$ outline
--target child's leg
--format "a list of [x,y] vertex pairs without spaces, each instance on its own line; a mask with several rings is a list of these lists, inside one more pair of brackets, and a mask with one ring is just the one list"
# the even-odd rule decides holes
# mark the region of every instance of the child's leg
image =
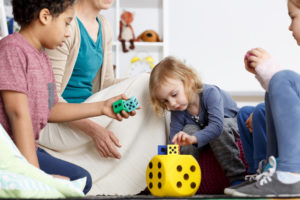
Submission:
[[237,115],[237,122],[239,130],[241,140],[245,157],[247,161],[248,167],[248,172],[253,174],[256,173],[257,166],[256,165],[254,159],[254,151],[253,136],[252,134],[247,127],[245,122],[249,117],[251,113],[253,113],[255,107],[253,106],[245,106],[240,109]]
[[235,141],[235,134],[238,134],[238,130],[236,118],[225,118],[224,121],[224,126],[222,134],[220,136],[209,143],[216,158],[220,164],[226,175],[229,179],[231,183],[234,181],[241,180],[244,178],[245,172],[245,167],[242,161],[239,157],[240,152],[237,145]]
[[[277,73],[273,76],[270,82],[268,96],[269,106],[272,112],[270,113],[271,117],[268,119],[272,119],[276,132],[272,132],[268,128],[268,136],[271,134],[276,134],[278,149],[278,154],[279,158],[278,163],[278,170],[283,171],[295,172],[300,173],[300,144],[299,146],[300,137],[300,75],[294,72],[289,70],[285,70]],[[278,155],[274,155],[275,157]]]
[[56,158],[47,153],[46,151],[40,148],[38,148],[36,152],[37,152],[38,159],[40,167],[40,169],[46,173],[51,175],[52,174],[58,175],[65,176],[70,178],[70,180],[75,180],[81,178],[86,177],[86,185],[83,191],[85,194],[91,189],[92,185],[92,180],[90,175],[89,172],[82,168],[74,164]]
[[300,150],[299,142],[300,138],[300,75],[289,70],[285,70],[277,73],[271,79],[268,90],[265,96],[265,102],[266,112],[268,147],[267,152],[268,156],[272,155],[276,157],[279,156],[277,169],[274,172],[274,168],[268,172],[256,182],[237,189],[231,194],[238,196],[271,195],[284,197],[299,196],[300,194],[300,156],[299,158]]
[[256,106],[253,112],[252,122],[253,132],[253,152],[255,165],[255,169],[257,169],[260,161],[262,160],[266,160],[267,159],[266,154],[267,147],[266,124],[265,109],[265,105],[266,104],[262,103]]
[[272,112],[270,105],[269,98],[269,93],[266,93],[265,96],[265,103],[266,121],[267,139],[267,157],[270,157],[272,154],[274,157],[278,157],[278,150],[277,139],[275,130],[273,117]]

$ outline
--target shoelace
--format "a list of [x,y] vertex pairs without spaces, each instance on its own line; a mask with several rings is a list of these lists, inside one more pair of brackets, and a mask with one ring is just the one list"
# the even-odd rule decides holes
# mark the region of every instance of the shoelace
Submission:
[[272,177],[276,170],[276,164],[277,166],[276,160],[274,156],[270,156],[269,158],[269,162],[271,167],[265,172],[264,172],[261,174],[255,177],[257,178],[254,178],[258,181],[261,186],[268,183],[272,181],[272,180],[271,176]]
[[247,175],[245,176],[245,180],[248,181],[252,182],[258,179],[256,178],[261,174],[262,174],[263,171],[267,163],[267,161],[265,160],[261,160],[259,163],[257,171],[256,172],[258,173],[251,175]]

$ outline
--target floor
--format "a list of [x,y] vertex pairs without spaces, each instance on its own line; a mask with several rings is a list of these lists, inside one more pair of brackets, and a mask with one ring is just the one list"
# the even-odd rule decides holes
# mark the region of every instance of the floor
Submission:
[[[172,197],[155,197],[151,195],[137,195],[133,196],[87,196],[84,198],[82,199],[90,199],[90,200],[94,199],[98,200],[96,199],[132,199],[136,200],[141,199],[153,199],[157,200],[168,199],[174,199],[174,200],[178,199],[182,200],[187,199],[200,199],[219,200],[224,200],[235,199],[233,200],[242,199],[253,199],[257,200],[270,199],[276,199],[274,198],[243,198],[239,197],[237,198],[226,195],[195,195],[191,197],[184,197],[180,198]],[[300,197],[296,198],[275,198],[279,200],[287,199],[300,200]]]

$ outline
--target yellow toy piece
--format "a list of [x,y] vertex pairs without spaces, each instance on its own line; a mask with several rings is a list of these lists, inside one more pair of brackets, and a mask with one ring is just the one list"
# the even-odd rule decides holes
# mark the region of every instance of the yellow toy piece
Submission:
[[171,197],[183,197],[190,196],[194,195],[197,191],[200,185],[201,179],[201,172],[200,167],[198,163],[195,158],[191,155],[180,155],[176,154],[174,155],[157,155],[152,158],[148,165],[146,172],[146,182],[149,189],[152,195],[160,197],[170,196]]
[[180,154],[180,152],[179,145],[175,144],[171,145],[173,144],[169,144],[168,146],[167,144],[167,154],[169,155],[173,155]]
[[141,58],[137,56],[136,56],[131,59],[131,63],[128,68],[127,71],[127,76],[129,77],[134,76],[141,73],[147,72],[151,72],[151,71],[154,67],[154,59],[150,56],[144,57],[146,58]]

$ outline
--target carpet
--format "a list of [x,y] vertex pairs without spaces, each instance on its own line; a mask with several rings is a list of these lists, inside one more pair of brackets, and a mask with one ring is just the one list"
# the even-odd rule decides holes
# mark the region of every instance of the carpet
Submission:
[[245,199],[264,200],[266,199],[271,200],[275,199],[282,200],[286,199],[289,200],[300,200],[300,197],[294,198],[296,197],[290,198],[263,198],[265,197],[257,198],[252,198],[234,197],[226,195],[195,195],[191,197],[184,197],[180,198],[174,197],[157,197],[150,195],[135,195],[133,196],[87,196],[81,199],[95,200],[100,199],[108,199],[106,200],[113,199],[119,199],[123,200],[130,199],[136,200],[151,199],[160,200],[167,199],[171,199],[175,200],[178,199],[182,200],[187,199],[200,199],[219,200],[227,200],[234,199],[232,200]]

